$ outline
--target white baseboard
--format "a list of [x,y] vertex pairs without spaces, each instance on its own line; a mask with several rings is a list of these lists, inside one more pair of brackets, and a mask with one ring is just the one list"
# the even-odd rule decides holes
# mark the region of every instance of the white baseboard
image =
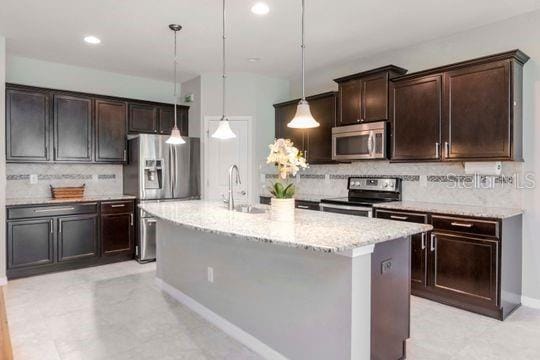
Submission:
[[531,297],[522,296],[521,301],[522,305],[528,307],[538,309],[540,309],[540,299],[530,298]]
[[0,277],[0,286],[8,285],[7,284],[8,282],[7,277],[3,276],[5,277]]
[[261,341],[206,307],[187,295],[167,283],[160,278],[156,278],[156,282],[159,288],[168,294],[176,300],[189,308],[226,333],[230,336],[246,346],[266,359],[279,360],[286,360],[287,358]]

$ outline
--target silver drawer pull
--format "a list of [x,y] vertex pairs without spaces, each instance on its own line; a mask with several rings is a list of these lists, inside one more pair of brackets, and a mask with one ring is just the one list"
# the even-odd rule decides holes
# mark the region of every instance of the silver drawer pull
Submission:
[[436,242],[435,244],[436,238],[435,234],[432,233],[431,235],[430,244],[430,251],[435,251],[436,247]]
[[304,209],[310,209],[310,207],[305,205],[298,205],[295,207],[299,208]]
[[467,228],[471,228],[473,225],[474,224],[466,223],[452,222],[451,225],[454,226]]
[[68,211],[75,210],[75,208],[73,207],[64,207],[62,208],[41,209],[34,209],[33,211],[36,213],[42,213],[60,211]]
[[421,248],[423,251],[426,247],[426,233],[422,233],[421,236],[422,236],[421,241]]
[[408,216],[403,216],[391,215],[390,218],[392,219],[403,220],[407,220],[408,218]]
[[156,220],[146,220],[147,223],[155,223],[158,221]]
[[111,204],[110,206],[114,208],[125,207],[125,204]]

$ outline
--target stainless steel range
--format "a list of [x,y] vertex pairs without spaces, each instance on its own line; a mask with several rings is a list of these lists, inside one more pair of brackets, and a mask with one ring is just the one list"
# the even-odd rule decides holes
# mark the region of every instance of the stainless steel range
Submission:
[[372,217],[373,213],[373,205],[377,203],[401,200],[401,179],[390,177],[349,177],[348,182],[348,197],[336,198],[322,199],[319,206],[321,211],[355,215],[359,216]]

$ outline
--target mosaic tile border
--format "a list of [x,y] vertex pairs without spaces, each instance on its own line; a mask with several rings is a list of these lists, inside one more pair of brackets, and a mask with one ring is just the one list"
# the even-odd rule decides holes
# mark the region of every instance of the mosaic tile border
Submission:
[[[38,174],[38,181],[51,180],[92,180],[93,176],[88,174],[55,174],[51,175],[47,174]],[[30,176],[29,174],[20,174],[16,175],[7,175],[6,178],[7,181],[18,181],[25,180],[25,181],[29,180]],[[96,177],[100,180],[107,180],[116,179],[116,174],[101,174]]]

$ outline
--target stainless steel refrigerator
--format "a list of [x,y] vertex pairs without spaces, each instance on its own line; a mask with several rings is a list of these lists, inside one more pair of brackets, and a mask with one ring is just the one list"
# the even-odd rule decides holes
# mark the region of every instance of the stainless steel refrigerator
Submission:
[[[123,166],[123,184],[124,194],[137,196],[137,203],[163,201],[200,199],[200,138],[184,138],[187,143],[180,145],[170,145],[166,143],[168,136],[160,135],[140,134],[128,140],[128,163]],[[140,209],[137,212],[136,222],[138,230],[137,235],[136,258],[140,263],[155,260],[156,254],[156,219]]]

